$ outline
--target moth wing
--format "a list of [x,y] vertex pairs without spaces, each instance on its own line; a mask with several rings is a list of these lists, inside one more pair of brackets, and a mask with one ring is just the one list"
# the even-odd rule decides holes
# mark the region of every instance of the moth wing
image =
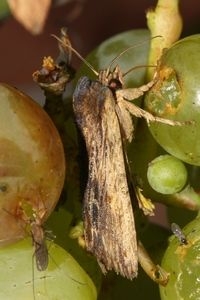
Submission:
[[104,272],[108,270],[112,270],[128,278],[133,278],[137,275],[138,261],[136,236],[133,212],[129,193],[124,160],[122,140],[119,122],[115,109],[115,100],[110,89],[98,82],[91,82],[87,77],[83,77],[79,83],[74,95],[74,110],[79,125],[85,139],[89,161],[88,180],[84,198],[84,209],[83,214],[86,246],[88,250],[96,256],[98,261]]

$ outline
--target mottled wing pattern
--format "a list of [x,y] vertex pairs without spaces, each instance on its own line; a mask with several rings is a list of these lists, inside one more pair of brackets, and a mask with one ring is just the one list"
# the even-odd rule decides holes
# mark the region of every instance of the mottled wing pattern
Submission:
[[83,77],[79,81],[74,93],[73,106],[76,119],[84,137],[88,154],[89,165],[87,186],[85,191],[83,216],[84,222],[84,232],[87,249],[96,257],[103,271],[112,270],[128,278],[134,278],[137,274],[138,262],[136,237],[134,219],[128,187],[125,168],[123,150],[122,140],[119,121],[115,108],[116,104],[112,93],[109,88],[103,85],[98,81],[90,81],[87,77]]

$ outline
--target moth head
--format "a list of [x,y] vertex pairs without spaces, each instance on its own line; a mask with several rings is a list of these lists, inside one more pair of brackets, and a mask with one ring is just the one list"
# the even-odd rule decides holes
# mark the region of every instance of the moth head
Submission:
[[109,68],[100,71],[98,76],[99,80],[102,84],[107,86],[114,92],[117,90],[122,88],[124,83],[123,80],[123,74],[118,65],[116,65],[112,70]]

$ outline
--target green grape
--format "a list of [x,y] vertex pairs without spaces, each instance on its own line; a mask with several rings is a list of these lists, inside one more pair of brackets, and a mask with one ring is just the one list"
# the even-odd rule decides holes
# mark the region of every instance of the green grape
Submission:
[[199,89],[200,85],[200,62],[199,58],[200,46],[200,35],[193,35],[178,41],[170,48],[168,50],[164,51],[159,63],[157,70],[157,81],[151,90],[147,94],[145,98],[145,108],[154,114],[154,115],[177,121],[185,122],[189,121],[189,123],[178,126],[170,126],[158,123],[151,123],[150,128],[151,132],[158,143],[170,154],[192,165],[200,165],[200,114],[199,97],[200,93]]
[[200,220],[198,216],[197,218],[185,226],[183,230],[179,233],[180,237],[184,235],[186,239],[186,243],[181,243],[180,238],[174,235],[170,238],[170,242],[162,261],[162,267],[170,273],[169,281],[166,287],[160,287],[160,294],[162,300],[195,300],[200,299],[200,282],[199,278],[200,270],[200,255],[199,257],[200,249]]
[[162,155],[156,158],[152,161],[150,163],[148,167],[147,173],[147,177],[150,185],[154,190],[162,194],[173,194],[180,191],[185,186],[187,179],[187,171],[185,165],[178,159],[170,155],[165,154],[167,155]]
[[32,246],[32,242],[30,238],[26,238],[26,239],[0,249],[0,271],[2,275],[0,282],[0,299],[7,300],[53,300],[57,299],[96,300],[96,290],[93,283],[89,277],[70,254],[65,251],[64,249],[52,242],[48,242],[49,254],[49,261],[48,268],[44,271],[38,271],[36,267],[34,253],[34,249]]
[[1,145],[0,152],[0,163],[1,167],[0,186],[0,245],[11,242],[23,237],[25,233],[24,227],[27,225],[21,217],[23,213],[22,206],[26,204],[33,208],[34,212],[41,217],[42,224],[55,207],[60,195],[63,185],[65,174],[65,159],[64,152],[60,137],[54,125],[44,110],[35,102],[30,98],[16,89],[8,85],[0,83],[0,100],[1,104],[0,117],[0,141]]

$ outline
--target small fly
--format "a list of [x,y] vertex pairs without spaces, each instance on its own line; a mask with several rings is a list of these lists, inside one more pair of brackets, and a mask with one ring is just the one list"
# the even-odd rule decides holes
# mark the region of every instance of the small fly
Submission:
[[178,224],[174,223],[171,224],[171,229],[173,233],[178,239],[179,240],[181,245],[187,245],[188,243],[185,235],[181,229]]
[[47,237],[46,231],[44,229],[42,225],[40,216],[35,213],[34,213],[32,218],[29,220],[31,237],[32,237],[32,241],[34,249],[32,265],[33,288],[33,290],[34,300],[36,299],[35,296],[35,282],[34,277],[35,279],[34,264],[34,259],[35,261],[37,270],[41,272],[46,270],[48,268],[49,260],[49,254],[47,245],[46,241]]
[[31,228],[31,232],[34,249],[35,249],[34,254],[38,271],[43,271],[47,269],[49,260],[48,259],[48,251],[45,239],[45,234],[43,229],[41,225],[37,223],[37,220],[35,220],[30,223]]

